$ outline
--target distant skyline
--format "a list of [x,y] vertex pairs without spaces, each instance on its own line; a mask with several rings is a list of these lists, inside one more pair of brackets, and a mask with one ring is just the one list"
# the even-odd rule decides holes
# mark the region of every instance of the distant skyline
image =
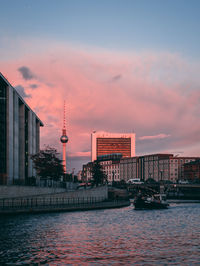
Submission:
[[44,144],[52,145],[62,152],[62,147],[59,139],[62,133],[63,103],[65,99],[68,118],[67,123],[69,141],[67,145],[68,169],[81,169],[82,163],[87,163],[90,159],[90,135],[93,130],[121,133],[136,132],[136,155],[167,152],[172,153],[178,153],[182,156],[200,156],[200,126],[199,122],[200,112],[200,78],[199,74],[200,64],[200,1],[168,0],[145,0],[113,0],[105,1],[79,0],[69,1],[36,0],[4,1],[0,0],[1,7],[0,26],[0,71],[19,92],[44,123],[45,127],[41,129],[41,149]]

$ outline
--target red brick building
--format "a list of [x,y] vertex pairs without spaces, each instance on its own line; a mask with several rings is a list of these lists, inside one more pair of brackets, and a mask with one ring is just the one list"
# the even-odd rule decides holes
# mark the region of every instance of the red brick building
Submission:
[[184,165],[184,178],[188,180],[194,180],[199,179],[200,181],[200,160],[197,160],[192,162],[186,163]]

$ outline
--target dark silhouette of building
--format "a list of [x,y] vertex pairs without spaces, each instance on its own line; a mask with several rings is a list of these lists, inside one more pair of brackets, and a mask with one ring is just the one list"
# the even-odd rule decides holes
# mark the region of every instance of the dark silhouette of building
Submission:
[[30,155],[37,153],[39,151],[40,141],[40,126],[44,126],[41,121],[26,103],[22,97],[18,93],[0,72],[0,184],[11,184],[19,182],[25,183],[28,178],[35,176],[35,171],[33,167],[33,163],[30,157]]

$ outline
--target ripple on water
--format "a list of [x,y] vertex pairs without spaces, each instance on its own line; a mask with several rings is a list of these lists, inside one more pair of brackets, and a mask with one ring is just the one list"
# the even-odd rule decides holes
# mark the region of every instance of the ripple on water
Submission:
[[58,213],[31,215],[24,215],[12,217],[1,217],[0,222],[0,264],[17,265],[30,264],[67,265],[146,265],[199,265],[200,261],[199,259],[200,229],[199,225],[200,209],[200,205],[196,204],[182,204],[178,205],[173,205],[167,210],[145,211],[134,211],[132,207],[118,209],[91,211],[68,213]]

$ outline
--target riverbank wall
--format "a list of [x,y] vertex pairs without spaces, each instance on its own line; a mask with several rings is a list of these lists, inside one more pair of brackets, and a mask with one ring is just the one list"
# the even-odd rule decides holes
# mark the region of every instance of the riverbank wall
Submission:
[[9,186],[5,185],[1,185],[0,188],[0,199],[7,198],[27,197],[30,196],[37,196],[46,194],[50,194],[66,192],[66,189],[64,188],[45,187],[29,186],[11,185]]
[[38,199],[38,203],[41,199],[45,199],[48,203],[48,199],[54,199],[58,198],[60,199],[65,198],[72,199],[76,199],[78,198],[83,200],[89,198],[101,198],[101,200],[107,200],[108,198],[108,187],[106,186],[90,187],[73,190],[74,191],[69,191],[65,189],[59,188],[55,188],[27,187],[23,186],[19,187],[15,186],[0,186],[0,193],[2,193],[0,198],[0,202],[4,202],[6,203],[7,201],[12,202],[10,201],[15,202],[28,199],[32,199],[36,201],[36,199]]
[[[108,199],[108,186],[99,186],[92,188],[83,188],[79,190],[59,192],[55,193],[42,194],[38,195],[32,195],[20,197],[9,197],[0,199],[0,213],[8,213],[29,212],[32,210],[42,211],[42,210],[46,211],[51,209],[54,210],[57,208],[57,210],[62,209],[77,208],[81,206],[81,204],[86,204],[90,205],[109,200]],[[44,189],[43,192],[47,192]]]
[[7,215],[28,214],[41,213],[60,212],[81,211],[93,210],[104,209],[119,208],[126,207],[130,205],[130,201],[122,200],[109,201],[99,202],[95,202],[95,199],[89,199],[89,201],[80,203],[78,202],[74,202],[70,204],[59,204],[59,203],[51,205],[41,206],[24,206],[20,208],[14,208],[16,207],[8,208],[0,208],[0,215]]

